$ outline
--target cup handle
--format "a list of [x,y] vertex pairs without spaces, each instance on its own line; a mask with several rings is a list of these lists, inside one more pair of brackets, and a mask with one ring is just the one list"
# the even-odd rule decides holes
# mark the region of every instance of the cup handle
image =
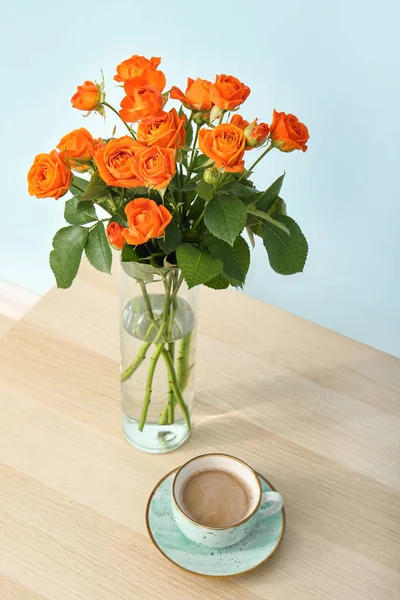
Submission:
[[[283,498],[278,492],[274,491],[263,492],[261,499],[260,511],[262,511],[263,516],[273,515],[282,509],[283,505]],[[270,502],[274,502],[271,506],[263,508],[263,505]]]

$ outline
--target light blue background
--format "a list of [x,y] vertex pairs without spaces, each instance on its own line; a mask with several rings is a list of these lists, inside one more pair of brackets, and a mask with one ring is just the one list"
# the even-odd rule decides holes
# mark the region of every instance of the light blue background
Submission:
[[327,327],[400,356],[399,283],[399,146],[400,142],[399,93],[400,54],[398,29],[400,14],[398,1],[383,0],[378,3],[351,0],[330,2],[313,1],[218,1],[207,3],[170,0],[71,2],[40,1],[4,3],[0,17],[0,42],[2,70],[1,116],[1,197],[0,276],[42,294],[54,283],[47,260],[53,234],[63,223],[63,201],[39,200],[27,196],[26,173],[36,153],[50,151],[66,132],[83,125],[98,135],[108,136],[115,120],[110,116],[105,126],[100,117],[92,115],[85,120],[80,112],[71,108],[69,101],[77,86],[86,79],[99,79],[100,66],[105,72],[109,100],[117,106],[121,93],[111,82],[117,64],[134,53],[160,56],[169,83],[185,87],[186,76],[212,78],[217,73],[235,74],[253,90],[242,112],[247,119],[256,116],[268,122],[273,108],[294,113],[309,126],[311,138],[307,154],[272,152],[256,173],[256,184],[263,189],[286,169],[287,176],[283,190],[290,214],[299,222],[310,243],[310,255],[304,274],[285,278],[272,273],[262,246],[256,248],[245,292]]

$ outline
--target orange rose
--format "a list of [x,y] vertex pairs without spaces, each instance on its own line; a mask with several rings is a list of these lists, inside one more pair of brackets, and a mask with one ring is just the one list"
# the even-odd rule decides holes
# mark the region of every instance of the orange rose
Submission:
[[82,86],[78,86],[77,91],[71,99],[72,106],[80,110],[91,111],[95,109],[99,104],[101,100],[101,94],[99,89],[96,84],[90,81],[86,81]]
[[133,245],[145,244],[149,239],[161,237],[164,233],[165,229],[172,219],[172,215],[163,205],[159,205],[153,200],[145,198],[138,198],[129,202],[124,209],[127,217],[128,227],[123,229],[122,233],[127,243]]
[[165,85],[165,77],[161,71],[146,71],[142,76],[133,78],[126,81],[124,85],[126,95],[121,102],[120,117],[127,122],[134,122],[154,116],[161,112],[163,105],[162,90]]
[[133,169],[133,160],[136,153],[141,146],[141,144],[135,141],[129,136],[123,136],[123,137],[112,140],[104,146],[100,146],[95,152],[94,157],[100,175],[107,185],[128,188],[136,187],[143,184],[135,175]]
[[243,158],[246,144],[244,133],[242,129],[232,124],[221,124],[211,130],[201,129],[199,133],[199,147],[202,152],[211,159],[215,161],[217,168],[223,168],[228,172],[242,172],[244,168],[244,162]]
[[139,148],[136,152],[133,162],[133,167],[136,177],[142,182],[141,185],[159,190],[161,190],[168,186],[176,171],[175,156],[175,150],[172,148],[164,148],[157,146]]
[[64,151],[71,166],[75,171],[82,172],[87,171],[90,165],[86,163],[92,159],[95,148],[95,142],[92,136],[88,130],[84,128],[80,128],[72,131],[61,139],[57,147],[60,151]]
[[123,230],[123,226],[116,222],[110,222],[107,227],[106,232],[109,244],[114,248],[118,250],[121,250],[125,243],[125,239],[122,234]]
[[136,90],[140,87],[145,86],[149,86],[157,89],[162,92],[166,84],[166,80],[165,76],[163,72],[158,70],[153,71],[149,70],[145,70],[140,76],[131,78],[124,82],[124,87],[125,91],[128,96],[133,96]]
[[210,96],[213,103],[218,107],[225,110],[231,110],[237,107],[244,102],[250,93],[250,88],[241,82],[236,78],[232,76],[222,75],[218,75],[214,84],[210,85]]
[[186,141],[186,132],[184,127],[186,119],[185,115],[179,117],[177,112],[174,108],[168,112],[164,112],[157,116],[145,120],[139,123],[137,133],[137,139],[149,147],[156,145],[165,148],[178,148],[185,145]]
[[39,154],[35,157],[34,162],[28,173],[28,193],[32,196],[39,198],[44,198],[53,197],[57,200],[68,191],[72,176],[71,170],[67,165],[65,153],[59,153],[53,149],[50,154]]
[[210,96],[210,87],[211,83],[209,81],[198,78],[195,80],[188,78],[188,79],[185,95],[180,89],[175,86],[172,86],[170,94],[170,98],[179,100],[186,108],[198,111],[209,111],[213,105]]
[[134,55],[132,57],[122,62],[122,63],[116,67],[117,73],[114,77],[114,81],[123,82],[131,78],[141,76],[144,70],[156,70],[161,61],[161,58],[155,57],[148,59],[142,56]]
[[307,149],[306,143],[309,138],[309,133],[307,127],[302,123],[293,115],[282,112],[280,113],[274,110],[272,122],[270,128],[270,137],[273,144],[283,152],[290,152],[297,149],[302,150],[304,153]]

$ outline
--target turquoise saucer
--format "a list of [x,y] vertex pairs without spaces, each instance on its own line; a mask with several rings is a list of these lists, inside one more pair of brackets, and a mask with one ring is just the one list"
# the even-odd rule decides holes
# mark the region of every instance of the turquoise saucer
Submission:
[[[209,548],[194,543],[185,537],[176,526],[172,513],[171,489],[173,477],[177,468],[161,480],[156,486],[151,494],[147,505],[146,514],[147,528],[151,539],[161,554],[171,562],[189,572],[200,575],[220,577],[224,576],[229,577],[247,572],[255,568],[267,560],[276,550],[280,544],[284,534],[285,526],[285,514],[284,509],[272,516],[263,517],[261,513],[255,527],[245,539],[231,547],[221,549]],[[258,474],[262,487],[262,491],[274,490],[271,484],[262,476]]]

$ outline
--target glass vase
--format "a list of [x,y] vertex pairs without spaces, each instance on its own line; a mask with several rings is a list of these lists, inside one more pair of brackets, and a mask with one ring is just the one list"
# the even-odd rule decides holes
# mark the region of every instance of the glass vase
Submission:
[[126,439],[133,446],[148,453],[165,453],[176,449],[184,443],[190,434],[193,399],[198,307],[198,288],[188,289],[178,267],[159,269],[133,262],[120,262],[120,300],[121,312],[120,331],[121,365],[122,427]]

